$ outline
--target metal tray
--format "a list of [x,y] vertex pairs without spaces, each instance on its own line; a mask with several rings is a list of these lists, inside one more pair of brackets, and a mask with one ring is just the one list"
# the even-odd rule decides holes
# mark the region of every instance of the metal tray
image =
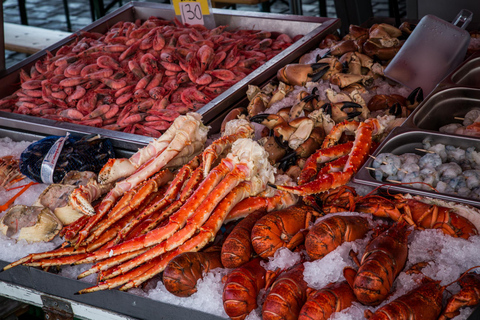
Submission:
[[[162,319],[183,319],[187,320],[196,319],[223,319],[222,317],[142,297],[117,290],[110,290],[82,295],[73,295],[77,291],[92,286],[88,283],[67,278],[35,268],[19,266],[0,273],[0,295],[16,300],[39,306],[44,306],[43,297],[48,296],[58,300],[58,304],[69,304],[76,318],[87,319],[149,319],[153,320]],[[43,138],[48,135],[61,134],[63,130],[45,126],[42,133],[24,132],[0,127],[0,137],[8,137],[15,141],[33,141]],[[131,156],[132,150],[114,148],[118,156]],[[0,270],[9,263],[0,260]],[[121,144],[113,140],[115,146]]]
[[427,130],[438,131],[440,127],[455,122],[462,123],[462,120],[456,120],[455,117],[464,117],[466,113],[475,107],[480,108],[480,88],[478,89],[467,87],[453,87],[438,90],[431,95],[423,102],[416,109],[403,124],[402,127],[409,127]]
[[474,54],[450,75],[448,79],[452,83],[463,86],[468,86],[478,88],[480,88],[480,51]]
[[[257,69],[198,111],[203,117],[204,124],[208,124],[234,103],[244,97],[249,84],[260,85],[269,79],[283,66],[299,58],[302,54],[311,50],[329,33],[333,33],[340,25],[339,19],[250,12],[217,9],[213,9],[216,25],[228,25],[228,29],[246,28],[280,32],[292,36],[303,33],[305,36]],[[143,2],[131,2],[116,10],[81,30],[105,33],[111,26],[120,21],[134,21],[138,19],[148,19],[151,15],[171,20],[175,16],[171,5]],[[19,115],[0,111],[0,125],[5,126],[17,127],[19,122],[36,123],[51,127],[61,127],[70,131],[86,133],[99,133],[103,136],[117,138],[121,141],[146,143],[152,139],[147,137],[80,125],[75,125],[31,116]],[[54,52],[62,46],[71,42],[72,38],[68,37],[45,49],[33,55],[4,72],[0,72],[0,97],[4,97],[14,92],[18,87],[20,69],[24,68],[28,69],[39,59],[43,58],[47,51]]]
[[[463,137],[419,130],[412,130],[411,128],[397,127],[392,131],[376,150],[373,155],[375,157],[381,153],[392,153],[398,155],[405,153],[416,153],[424,156],[424,153],[414,150],[417,148],[423,149],[422,142],[425,138],[429,138],[436,143],[447,144],[463,148],[474,147],[480,151],[480,139],[468,137]],[[476,200],[469,198],[430,191],[416,189],[405,185],[392,184],[387,182],[380,182],[376,180],[370,171],[365,167],[372,167],[373,159],[369,158],[354,177],[353,182],[398,192],[415,194],[425,196],[437,198],[445,200],[458,202],[480,207],[480,200]]]

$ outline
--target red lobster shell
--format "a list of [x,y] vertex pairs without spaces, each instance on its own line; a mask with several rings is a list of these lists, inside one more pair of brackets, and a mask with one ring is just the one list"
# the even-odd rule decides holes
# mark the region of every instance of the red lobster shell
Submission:
[[306,250],[309,257],[314,260],[322,258],[327,254],[334,250],[344,242],[353,241],[357,239],[363,238],[370,229],[367,219],[359,216],[344,216],[337,215],[328,218],[314,225],[306,236],[305,245]]
[[379,305],[388,295],[395,279],[404,267],[407,257],[408,249],[407,240],[409,234],[408,225],[404,222],[400,222],[395,224],[370,242],[367,247],[361,261],[360,266],[357,272],[349,266],[344,269],[344,275],[354,292],[358,300],[365,305]]
[[253,310],[257,307],[257,297],[259,292],[265,285],[266,270],[260,265],[261,260],[260,258],[256,258],[231,272],[226,279],[223,294],[223,303],[224,309],[228,316],[233,320],[242,320]]

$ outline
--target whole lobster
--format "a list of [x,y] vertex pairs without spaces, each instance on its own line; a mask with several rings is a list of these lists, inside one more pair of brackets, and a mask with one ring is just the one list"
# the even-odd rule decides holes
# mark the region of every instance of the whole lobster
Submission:
[[358,272],[350,267],[344,267],[344,275],[347,281],[352,288],[356,297],[362,304],[374,306],[380,304],[388,295],[395,279],[404,267],[407,257],[408,249],[407,240],[409,234],[408,225],[404,221],[395,224],[372,240],[367,246],[360,262]]
[[[355,210],[359,212],[370,213],[375,216],[380,217],[388,217],[396,221],[406,220],[410,224],[420,229],[440,229],[446,234],[467,239],[472,235],[477,235],[479,230],[466,218],[456,213],[451,209],[442,206],[434,205],[422,202],[415,199],[407,199],[402,194],[394,195],[393,201],[380,196],[370,196],[359,199],[356,204]],[[404,211],[403,215],[400,210]]]
[[252,245],[256,253],[261,257],[265,259],[269,257],[273,257],[276,250],[282,247],[286,247],[290,249],[294,248],[304,240],[304,236],[300,231],[307,228],[312,216],[318,213],[307,205],[302,204],[298,204],[283,210],[273,211],[264,216],[257,221],[252,229],[251,236]]
[[221,263],[220,253],[217,249],[216,251],[204,252],[187,252],[179,254],[168,263],[163,273],[163,282],[167,290],[176,296],[183,297],[188,297],[197,291],[196,286],[198,280],[202,278],[204,274],[214,269],[223,267]]
[[227,237],[222,245],[221,256],[222,263],[225,268],[237,268],[250,260],[254,251],[252,245],[250,237],[251,237],[251,231],[257,220],[266,214],[266,210],[259,210],[250,214],[236,225]]
[[327,254],[334,250],[344,242],[353,241],[357,239],[363,238],[370,229],[367,219],[359,216],[346,216],[336,215],[325,219],[315,224],[310,230],[305,239],[305,246],[308,256],[313,260],[322,258]]
[[436,320],[440,314],[442,307],[442,298],[445,288],[439,285],[440,281],[433,281],[427,278],[424,278],[424,283],[417,288],[400,297],[380,308],[374,313],[368,310],[365,311],[365,317],[370,320],[418,319],[427,320]]
[[296,320],[306,300],[307,283],[303,280],[304,265],[301,263],[280,274],[272,285],[265,299],[262,310],[262,316],[263,320],[283,319],[288,320]]
[[223,291],[223,302],[224,310],[231,319],[236,320],[242,320],[253,310],[257,307],[257,297],[261,289],[265,287],[266,270],[260,265],[261,259],[257,257],[240,267],[233,270],[224,280],[225,283]]
[[353,302],[357,300],[351,288],[346,281],[336,283],[332,283],[321,289],[309,294],[307,299],[300,312],[298,320],[327,320],[334,312],[338,312],[351,306]]

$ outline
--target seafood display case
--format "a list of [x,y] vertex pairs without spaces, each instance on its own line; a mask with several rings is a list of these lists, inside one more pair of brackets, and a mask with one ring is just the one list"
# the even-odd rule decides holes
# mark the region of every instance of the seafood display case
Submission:
[[[259,85],[272,78],[279,68],[298,59],[301,55],[313,49],[327,34],[336,32],[340,25],[340,20],[332,18],[311,17],[265,13],[212,9],[216,25],[227,25],[229,30],[246,28],[287,34],[291,36],[303,34],[303,37],[277,55],[272,58],[197,111],[203,115],[203,122],[208,125],[226,111],[231,109],[230,106],[245,96],[248,84]],[[152,139],[143,136],[64,122],[19,114],[14,114],[0,111],[0,126],[24,129],[26,123],[37,123],[43,127],[60,128],[70,131],[89,134],[98,133],[105,137],[111,137],[117,139],[118,143],[138,143],[145,144]],[[158,17],[168,20],[174,19],[175,15],[170,5],[142,2],[131,2],[98,20],[80,31],[104,33],[112,26],[119,21],[134,21],[138,19],[147,19],[152,16]],[[33,55],[6,71],[5,75],[0,80],[0,98],[5,97],[14,92],[18,87],[20,70],[30,68],[37,61],[45,57],[48,51],[54,53],[61,47],[73,41],[73,37],[68,37],[45,49]]]
[[[221,317],[116,290],[111,290],[83,295],[74,295],[74,293],[91,285],[89,284],[32,268],[20,266],[0,273],[0,294],[5,297],[46,308],[53,304],[65,317],[115,319],[221,319]],[[204,123],[208,125],[228,111],[234,103],[243,98],[249,84],[259,85],[272,78],[279,68],[298,59],[301,55],[313,49],[327,34],[335,32],[340,25],[339,19],[248,12],[213,9],[216,25],[227,25],[230,29],[252,28],[289,34],[304,34],[304,37],[251,73],[222,94],[207,104],[199,111],[203,116]],[[19,114],[0,112],[0,137],[8,137],[15,141],[34,141],[50,135],[64,135],[68,133],[80,135],[97,134],[112,140],[117,156],[122,157],[128,156],[151,141],[150,137],[120,132]],[[161,4],[142,2],[131,2],[96,21],[81,31],[102,33],[119,21],[134,21],[155,16],[167,19],[174,19],[174,13],[170,6]],[[3,73],[0,80],[0,97],[4,97],[15,91],[18,85],[21,69],[31,67],[39,60],[46,56],[48,52],[54,52],[73,40],[69,37],[31,56]],[[6,266],[8,262],[0,261],[0,268]]]
[[[78,291],[90,286],[91,284],[34,268],[20,266],[0,273],[0,295],[15,300],[42,307],[45,312],[58,313],[62,314],[64,319],[73,319],[73,317],[81,319],[190,319],[224,319],[217,316],[196,310],[182,307],[154,300],[118,290],[111,290],[83,295],[74,295]],[[33,124],[32,130],[38,133],[24,132],[14,129],[0,127],[0,138],[8,137],[14,141],[32,141],[44,138],[49,135],[62,134],[64,129],[46,128],[38,127],[38,124]],[[124,149],[115,148],[115,152],[121,157],[130,156],[133,151]],[[9,263],[0,260],[0,270]],[[112,140],[114,145],[122,145],[121,141]]]

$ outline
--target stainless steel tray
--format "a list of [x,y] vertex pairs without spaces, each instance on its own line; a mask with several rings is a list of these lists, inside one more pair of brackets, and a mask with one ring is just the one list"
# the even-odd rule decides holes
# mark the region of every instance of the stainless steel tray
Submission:
[[[213,9],[216,25],[228,25],[229,29],[242,28],[259,29],[284,33],[292,36],[304,33],[304,37],[260,67],[202,108],[198,112],[203,115],[203,122],[208,124],[234,103],[244,97],[249,83],[259,85],[271,78],[281,67],[299,58],[302,54],[311,50],[329,33],[335,32],[340,25],[340,19],[300,16]],[[138,19],[148,19],[151,15],[167,19],[174,19],[174,13],[171,5],[143,2],[131,2],[116,10],[81,30],[105,33],[111,26],[120,21],[134,21]],[[152,139],[147,137],[80,125],[75,125],[36,117],[0,112],[0,126],[19,127],[26,123],[37,123],[43,126],[60,127],[69,131],[88,133],[99,133],[104,136],[116,138],[126,143],[136,142],[144,144]],[[20,68],[29,68],[39,59],[43,58],[47,51],[54,52],[62,46],[73,40],[69,37],[31,56],[20,63],[0,74],[0,97],[4,97],[15,91],[18,86]]]
[[[417,148],[423,149],[422,141],[426,138],[430,138],[435,143],[447,144],[463,148],[474,147],[480,151],[480,139],[468,137],[463,137],[419,130],[412,130],[411,128],[399,127],[393,130],[375,151],[373,155],[375,157],[381,153],[392,153],[398,155],[405,153],[416,153],[422,155],[426,154],[415,150]],[[459,202],[475,206],[480,207],[480,200],[476,200],[469,198],[454,195],[439,193],[432,191],[419,190],[412,187],[384,182],[380,182],[375,179],[371,172],[367,167],[372,167],[373,159],[369,158],[366,162],[354,177],[353,182],[398,192],[415,194],[424,196],[433,197],[445,200]]]
[[438,90],[431,95],[423,102],[415,110],[404,123],[401,127],[409,127],[427,130],[438,131],[440,127],[452,123],[461,123],[463,120],[456,120],[455,117],[464,117],[466,113],[475,107],[480,108],[480,88],[451,86],[451,87]]
[[[35,268],[19,266],[0,273],[0,295],[13,299],[42,307],[42,297],[46,296],[58,299],[60,304],[69,304],[73,310],[75,317],[83,319],[149,319],[153,320],[162,319],[183,319],[188,320],[195,319],[214,320],[223,318],[196,310],[181,307],[116,290],[111,290],[82,295],[73,294],[92,285],[85,282],[67,278]],[[15,141],[32,141],[40,139],[47,135],[60,134],[62,130],[51,127],[45,127],[42,133],[25,132],[6,128],[0,128],[0,137],[8,137]],[[131,154],[131,150],[116,149],[117,156],[127,156]],[[0,270],[9,263],[0,260]],[[113,140],[115,146],[121,144]]]
[[448,81],[457,85],[473,87],[480,89],[480,52],[476,52],[470,57],[446,79]]

